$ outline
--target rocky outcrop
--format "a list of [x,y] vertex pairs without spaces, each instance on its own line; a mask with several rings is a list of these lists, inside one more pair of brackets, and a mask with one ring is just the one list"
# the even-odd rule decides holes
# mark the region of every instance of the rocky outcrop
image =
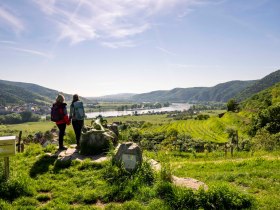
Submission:
[[97,120],[93,121],[91,126],[85,126],[82,131],[81,140],[80,144],[81,148],[80,153],[83,155],[94,155],[101,154],[101,153],[109,151],[110,147],[114,144],[115,145],[118,139],[115,133],[114,132],[107,129],[103,126],[100,119],[98,118]]
[[113,160],[116,163],[119,165],[123,164],[124,168],[131,171],[136,169],[137,167],[141,165],[143,160],[142,157],[142,152],[140,148],[136,143],[130,142],[126,142],[119,145],[119,146]]

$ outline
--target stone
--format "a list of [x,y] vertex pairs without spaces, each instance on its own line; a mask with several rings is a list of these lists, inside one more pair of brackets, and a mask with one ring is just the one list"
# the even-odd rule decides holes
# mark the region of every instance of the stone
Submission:
[[126,142],[119,145],[119,146],[113,160],[116,163],[119,165],[123,164],[125,169],[129,171],[132,171],[142,164],[143,159],[142,158],[142,152],[140,148],[136,143],[130,142]]
[[80,145],[80,149],[81,147],[80,153],[83,155],[97,155],[106,152],[108,152],[111,146],[112,145],[116,146],[118,138],[116,134],[112,131],[108,129],[103,126],[104,121],[99,118],[94,121],[92,121],[91,126],[84,126],[82,130],[81,140]]

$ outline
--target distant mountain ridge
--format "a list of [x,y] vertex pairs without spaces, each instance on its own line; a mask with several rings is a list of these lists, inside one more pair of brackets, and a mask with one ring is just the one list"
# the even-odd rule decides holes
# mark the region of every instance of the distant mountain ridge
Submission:
[[222,83],[217,85],[213,87],[204,87],[182,88],[176,88],[171,90],[163,91],[155,91],[148,93],[133,95],[132,99],[136,101],[145,101],[154,102],[158,101],[183,102],[191,102],[208,101],[225,102],[227,101],[245,88],[253,84],[256,81],[229,81],[231,82]]
[[[54,102],[56,97],[59,93],[62,93],[65,97],[66,101],[72,101],[72,96],[73,95],[64,93],[38,85],[30,83],[18,82],[8,81],[4,80],[0,80],[0,105],[15,104],[31,103],[38,104],[50,104]],[[84,102],[89,102],[89,100],[85,98],[81,97]]]
[[222,102],[227,102],[229,99],[234,98],[240,101],[244,100],[261,91],[267,88],[272,86],[280,81],[280,69],[270,74],[259,80],[254,80],[244,81],[236,80],[218,84],[212,87],[203,87],[181,88],[175,88],[171,90],[162,90],[139,94],[132,96],[132,100],[136,101],[159,102],[163,101],[176,102],[205,102],[209,101]]
[[[227,102],[229,99],[234,98],[239,101],[242,101],[249,98],[253,95],[280,82],[280,69],[270,74],[259,80],[240,81],[236,80],[218,84],[212,87],[202,87],[180,88],[175,88],[171,90],[159,90],[140,94],[126,93],[96,97],[80,98],[85,102],[90,104],[93,100],[102,101],[120,101],[143,102],[205,102],[209,101],[220,102]],[[0,105],[11,104],[36,103],[37,104],[51,104],[55,99],[59,91],[43,87],[32,83],[14,82],[4,80],[0,80]],[[68,103],[72,100],[72,95],[70,94],[63,93]]]
[[274,85],[279,82],[280,82],[280,70],[276,70],[278,71],[273,72],[270,74],[259,80],[258,80],[254,83],[246,88],[234,97],[239,101],[242,101],[261,91],[266,89]]
[[108,95],[97,97],[88,97],[86,98],[92,101],[129,101],[132,97],[133,96],[136,94],[132,93],[119,93],[121,94],[116,94]]

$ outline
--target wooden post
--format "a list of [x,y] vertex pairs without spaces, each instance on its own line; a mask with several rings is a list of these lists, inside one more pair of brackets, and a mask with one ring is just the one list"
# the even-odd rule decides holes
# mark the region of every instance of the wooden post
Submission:
[[227,157],[227,143],[225,143],[225,157]]
[[21,152],[24,152],[24,144],[22,142],[21,147]]
[[21,152],[21,141],[22,131],[19,132],[19,137],[17,147],[18,145],[17,150],[19,152]]
[[9,167],[10,169],[9,164],[9,157],[4,157],[4,176],[7,181],[9,178],[10,170]]

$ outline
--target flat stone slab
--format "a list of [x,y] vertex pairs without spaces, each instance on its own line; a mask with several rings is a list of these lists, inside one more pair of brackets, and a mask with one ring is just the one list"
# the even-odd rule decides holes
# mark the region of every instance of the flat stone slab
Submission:
[[154,170],[159,171],[161,170],[161,164],[158,162],[152,159],[149,159],[148,161],[151,165],[151,166]]
[[202,188],[206,190],[208,189],[208,186],[204,183],[198,180],[191,178],[184,178],[173,176],[172,177],[172,183],[178,186],[180,186],[190,188],[194,190],[199,190],[197,189]]
[[[177,186],[185,187],[190,188],[194,190],[197,190],[202,187],[203,189],[207,190],[208,188],[208,186],[204,183],[198,180],[191,178],[184,178],[173,176],[172,177],[172,183]],[[161,170],[161,164],[155,160],[151,159],[147,161],[151,164],[151,166],[154,170],[159,171]]]
[[102,162],[108,160],[108,156],[107,158],[106,154],[95,155],[91,156],[87,156],[79,154],[79,150],[75,149],[75,145],[73,149],[72,144],[67,150],[59,151],[59,150],[53,155],[58,157],[58,160],[65,161],[70,160],[74,160],[83,161],[85,159],[90,159],[95,162]]

